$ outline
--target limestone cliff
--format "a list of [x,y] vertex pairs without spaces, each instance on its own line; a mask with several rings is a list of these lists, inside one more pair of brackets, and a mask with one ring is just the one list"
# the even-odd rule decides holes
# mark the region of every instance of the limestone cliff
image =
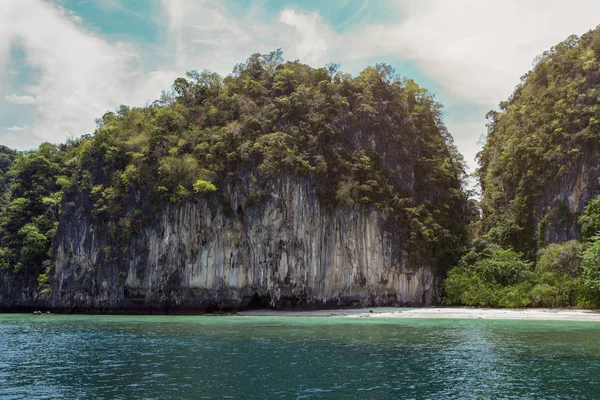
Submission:
[[440,103],[412,80],[399,77],[387,64],[368,67],[355,78],[331,68],[315,68],[296,62],[284,62],[279,50],[266,55],[254,54],[225,78],[213,73],[192,71],[174,82],[172,90],[147,107],[133,108],[123,106],[102,116],[94,133],[60,145],[42,144],[39,150],[20,154],[8,174],[10,183],[0,210],[0,309],[50,308],[63,311],[104,312],[192,311],[257,307],[296,308],[381,305],[432,305],[439,300],[439,279],[460,257],[467,241],[466,218],[467,200],[461,184],[464,173],[463,162],[443,122]]
[[600,166],[597,161],[600,156],[599,152],[589,152],[583,155],[570,165],[564,174],[557,176],[552,184],[545,186],[540,202],[540,210],[535,218],[542,238],[546,243],[557,243],[580,238],[581,234],[578,219],[583,213],[586,204],[600,194]]
[[242,185],[233,186],[228,194],[228,203],[210,197],[203,201],[172,205],[153,216],[148,227],[123,248],[110,245],[106,229],[95,226],[84,205],[63,216],[57,236],[50,305],[56,309],[83,311],[135,311],[154,310],[159,311],[229,309],[253,307],[325,307],[391,305],[431,305],[439,300],[438,279],[428,265],[408,266],[402,238],[389,227],[389,217],[375,208],[355,207],[351,209],[327,210],[320,205],[313,186],[306,180],[280,179],[270,187],[265,201],[257,206],[245,205]]

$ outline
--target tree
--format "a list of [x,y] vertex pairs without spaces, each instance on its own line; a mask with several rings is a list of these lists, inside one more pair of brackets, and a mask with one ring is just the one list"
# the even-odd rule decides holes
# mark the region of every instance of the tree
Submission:
[[444,283],[445,304],[494,307],[522,307],[530,304],[529,291],[533,285],[532,263],[523,259],[522,255],[510,250],[502,250],[493,245],[489,247],[483,247],[464,256],[459,265],[451,269]]
[[194,192],[199,193],[207,193],[214,192],[218,189],[217,188],[213,183],[200,179],[198,179],[194,184],[193,186]]
[[600,233],[600,195],[587,204],[584,210],[584,214],[579,218],[579,222],[581,225],[581,229],[582,237],[588,239],[594,237]]

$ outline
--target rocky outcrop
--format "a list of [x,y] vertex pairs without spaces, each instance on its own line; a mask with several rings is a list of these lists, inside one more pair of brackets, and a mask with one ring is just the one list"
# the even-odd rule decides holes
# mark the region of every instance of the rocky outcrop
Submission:
[[581,238],[581,228],[577,220],[582,214],[587,203],[600,194],[600,165],[598,161],[600,157],[600,153],[588,151],[577,159],[563,171],[559,173],[553,183],[542,188],[539,204],[540,208],[536,218],[542,239],[547,243],[557,243]]
[[48,296],[41,291],[37,281],[28,276],[28,279],[21,276],[17,276],[9,269],[0,269],[0,312],[9,311],[15,311],[20,312],[25,311],[29,312],[35,309],[45,309],[48,305]]
[[428,265],[409,265],[403,238],[396,233],[391,217],[375,208],[357,207],[333,210],[322,207],[310,182],[282,179],[271,184],[259,205],[248,205],[243,183],[229,187],[225,199],[210,195],[201,201],[170,205],[153,216],[147,226],[128,243],[112,244],[109,233],[113,226],[98,226],[93,222],[85,196],[80,193],[75,201],[78,207],[62,214],[55,244],[55,263],[51,276],[51,307],[58,310],[91,311],[173,311],[247,308],[251,307],[302,308],[389,305],[431,305],[439,300],[438,278]]

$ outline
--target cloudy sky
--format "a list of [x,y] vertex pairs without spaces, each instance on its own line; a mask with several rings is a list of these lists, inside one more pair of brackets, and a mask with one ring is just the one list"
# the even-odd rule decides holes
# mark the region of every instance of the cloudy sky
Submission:
[[479,148],[478,140],[485,131],[485,114],[509,95],[536,56],[571,34],[581,34],[600,24],[600,0],[586,0],[253,0],[3,0],[0,9],[0,143],[17,149],[31,149],[44,141],[61,142],[66,138],[93,132],[94,119],[122,104],[143,105],[153,101],[179,76],[189,69],[209,69],[226,76],[237,62],[244,61],[250,54],[282,48],[287,59],[298,59],[313,66],[322,66],[330,62],[338,63],[343,71],[355,74],[367,65],[384,62],[392,65],[400,75],[412,78],[430,90],[445,106],[445,122],[470,166],[475,167],[474,157]]

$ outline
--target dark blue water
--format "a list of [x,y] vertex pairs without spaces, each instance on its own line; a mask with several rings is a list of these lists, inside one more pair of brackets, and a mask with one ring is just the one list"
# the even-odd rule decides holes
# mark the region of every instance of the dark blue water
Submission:
[[268,398],[419,399],[600,399],[600,323],[568,322],[408,319],[360,319],[301,317],[139,317],[0,315],[0,399],[69,398],[151,399],[206,398],[264,399]]

